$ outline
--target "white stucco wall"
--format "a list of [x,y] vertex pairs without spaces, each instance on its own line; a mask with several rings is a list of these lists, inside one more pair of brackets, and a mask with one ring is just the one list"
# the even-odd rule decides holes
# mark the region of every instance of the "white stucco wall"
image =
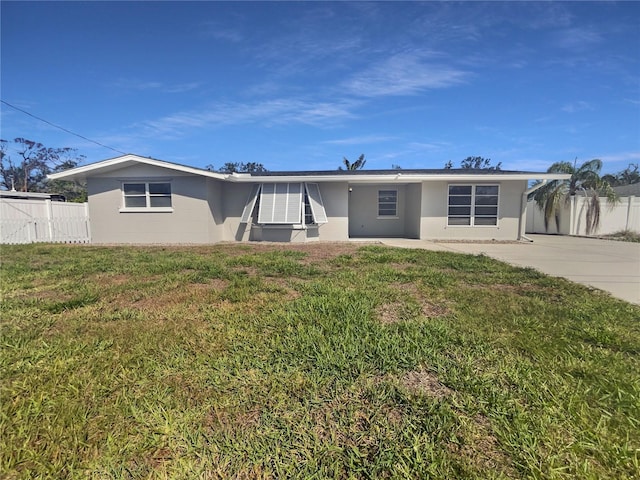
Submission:
[[327,182],[318,184],[327,215],[328,223],[318,226],[318,239],[322,241],[346,241],[349,237],[349,185],[345,182]]
[[[575,196],[566,204],[562,206],[560,213],[560,231],[556,227],[555,219],[551,219],[546,230],[544,224],[544,214],[534,201],[529,201],[527,209],[527,233],[542,233],[586,236],[586,221],[587,199],[582,196]],[[621,197],[618,203],[609,203],[605,197],[600,197],[601,210],[599,227],[591,236],[611,234],[624,230],[629,230],[640,232],[640,197]]]
[[250,224],[241,224],[240,222],[243,211],[253,185],[251,184],[245,184],[221,182],[221,193],[223,209],[222,210],[223,223],[222,228],[222,240],[227,241],[245,241],[249,240]]
[[405,221],[405,233],[406,237],[416,239],[420,238],[421,228],[421,208],[422,184],[409,184],[406,188],[406,199],[405,210],[406,214]]
[[[215,200],[216,195],[209,191],[206,178],[148,165],[137,165],[118,170],[101,176],[90,177],[87,183],[89,198],[89,207],[93,242],[98,243],[210,243],[221,238],[221,227],[215,224],[210,209],[210,200]],[[123,205],[122,181],[170,181],[172,189],[172,202],[173,212],[120,212]]]
[[[97,243],[213,243],[221,241],[245,241],[251,238],[278,239],[285,241],[345,241],[352,237],[400,237],[429,239],[514,240],[518,238],[522,192],[526,189],[526,181],[506,181],[487,183],[500,185],[498,220],[498,226],[447,226],[447,198],[449,181],[432,181],[399,185],[389,184],[372,185],[342,182],[318,182],[328,221],[311,230],[281,231],[256,236],[249,225],[240,224],[240,219],[252,187],[251,183],[228,182],[155,166],[140,164],[88,178],[89,206],[93,241]],[[122,181],[170,181],[172,186],[172,212],[123,212]],[[398,191],[397,215],[392,218],[379,218],[378,213],[378,190],[392,190]]]
[[424,239],[445,240],[514,240],[518,239],[520,219],[522,194],[526,189],[527,181],[476,182],[475,184],[500,185],[499,195],[498,226],[447,226],[447,217],[448,186],[454,182],[442,182],[424,182],[422,188],[422,216],[420,232],[420,238]]
[[[396,185],[392,184],[374,185],[351,184],[349,196],[349,236],[354,238],[363,237],[405,237],[405,228],[406,214],[405,210],[406,194],[406,185]],[[378,194],[379,190],[397,190],[397,215],[393,217],[378,217]]]
[[324,204],[328,222],[305,230],[296,229],[285,226],[266,227],[262,228],[254,226],[253,231],[250,224],[241,224],[240,222],[244,207],[250,194],[253,184],[224,183],[221,190],[223,199],[224,211],[223,241],[243,241],[252,240],[275,241],[292,241],[296,242],[316,240],[327,241],[343,241],[348,240],[348,187],[346,183],[328,182],[319,184],[320,194]]

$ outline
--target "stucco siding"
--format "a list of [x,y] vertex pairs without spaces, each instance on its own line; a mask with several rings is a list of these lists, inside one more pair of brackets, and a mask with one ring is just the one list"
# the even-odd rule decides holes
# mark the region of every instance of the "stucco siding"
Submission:
[[526,181],[519,181],[483,182],[476,182],[477,185],[486,184],[499,185],[499,197],[498,220],[497,226],[447,226],[448,185],[453,184],[452,182],[424,182],[422,188],[422,217],[420,239],[465,240],[518,240],[522,194],[526,189],[527,185]]
[[208,242],[214,243],[225,240],[224,233],[225,224],[224,209],[224,197],[223,193],[224,183],[220,181],[212,179],[206,179],[207,204],[208,210],[207,216],[201,220],[207,221],[208,231]]
[[[208,243],[217,237],[211,216],[206,178],[186,174],[156,167],[141,165],[122,169],[104,176],[90,177],[87,182],[92,233],[94,243]],[[171,182],[172,212],[122,212],[123,203],[122,186],[123,181],[167,181]]]
[[[447,226],[448,185],[454,183],[445,181],[425,181],[421,183],[395,184],[371,184],[334,181],[318,183],[328,222],[306,229],[290,226],[258,227],[239,223],[253,184],[249,183],[231,182],[153,165],[138,164],[88,178],[89,208],[93,241],[97,243],[215,243],[221,241],[271,240],[280,241],[344,241],[352,237],[398,237],[432,239],[513,240],[518,238],[522,195],[527,185],[526,180],[507,180],[492,182],[469,182],[476,185],[499,184],[498,226]],[[126,211],[123,207],[122,182],[171,182],[171,211]],[[380,190],[397,190],[396,215],[387,217],[378,214],[378,194]]]
[[296,242],[312,240],[333,241],[341,241],[348,240],[348,187],[346,183],[331,182],[319,184],[320,194],[324,204],[328,222],[326,223],[304,229],[297,227],[282,225],[261,227],[257,225],[245,224],[240,223],[241,217],[251,191],[253,184],[242,184],[230,183],[222,185],[222,194],[224,206],[224,217],[223,240],[230,241],[246,241],[250,240],[263,241],[289,241]]
[[245,224],[240,223],[241,217],[252,188],[254,184],[223,183],[221,188],[223,203],[223,212],[224,220],[222,240],[227,241],[245,241],[249,240],[251,223]]
[[318,239],[322,241],[346,241],[349,237],[349,209],[348,205],[349,199],[349,188],[347,182],[328,182],[326,183],[318,183],[327,216],[328,223],[318,226]]
[[[400,237],[405,236],[405,197],[406,185],[372,185],[352,184],[349,199],[349,237]],[[379,217],[378,212],[378,190],[397,190],[397,215],[393,217]]]
[[422,184],[409,184],[406,188],[406,208],[405,231],[406,237],[416,239],[420,238],[421,210]]

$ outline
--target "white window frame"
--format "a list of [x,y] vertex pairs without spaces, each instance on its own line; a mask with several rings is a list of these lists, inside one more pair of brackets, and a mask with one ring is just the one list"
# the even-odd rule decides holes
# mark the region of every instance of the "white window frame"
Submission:
[[[133,180],[121,181],[122,203],[119,211],[124,213],[131,212],[161,212],[168,213],[173,212],[172,181],[153,181]],[[144,194],[126,194],[125,185],[129,185],[132,184],[144,184],[145,188]],[[151,194],[149,185],[160,184],[169,185],[169,194]],[[144,197],[145,201],[145,207],[126,207],[126,198]],[[157,207],[151,206],[151,199],[155,197],[168,197],[171,205],[167,207]]]
[[[377,201],[377,219],[395,219],[399,218],[398,213],[398,189],[390,189],[379,189],[377,193],[378,196]],[[386,192],[390,193],[393,192],[395,199],[393,202],[389,201],[381,201],[380,197],[382,192]],[[393,214],[381,214],[381,206],[385,206],[387,210],[393,204]]]
[[[453,227],[496,228],[499,223],[500,184],[473,184],[465,183],[463,184],[449,184],[447,187],[447,227]],[[450,215],[450,207],[465,207],[468,205],[461,205],[451,204],[451,197],[462,197],[470,196],[469,215]],[[480,198],[488,198],[491,197],[496,197],[495,211],[495,215],[480,214],[476,214],[476,208],[489,207],[494,207],[494,205],[486,205],[478,204],[477,201]],[[460,194],[454,195],[450,194],[451,187],[470,187],[471,191],[470,195],[464,195]],[[497,187],[497,194],[477,194],[478,187]],[[466,218],[469,217],[469,225],[451,224],[451,218]],[[476,219],[483,219],[485,218],[495,218],[495,224],[477,224]]]

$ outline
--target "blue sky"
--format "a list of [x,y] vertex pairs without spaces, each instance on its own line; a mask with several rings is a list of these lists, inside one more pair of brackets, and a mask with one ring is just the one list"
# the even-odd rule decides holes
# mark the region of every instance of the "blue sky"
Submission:
[[[353,161],[364,152],[368,168],[441,168],[449,159],[456,165],[467,156],[487,156],[507,169],[542,171],[554,162],[602,158],[605,172],[615,172],[640,159],[640,3],[516,3],[320,2],[316,3],[188,2],[1,2],[1,100],[114,149],[198,167],[235,162],[262,162],[269,170],[335,170],[345,156]],[[114,157],[118,153],[66,133],[3,105],[1,138],[25,137],[53,147],[74,147],[91,162]]]

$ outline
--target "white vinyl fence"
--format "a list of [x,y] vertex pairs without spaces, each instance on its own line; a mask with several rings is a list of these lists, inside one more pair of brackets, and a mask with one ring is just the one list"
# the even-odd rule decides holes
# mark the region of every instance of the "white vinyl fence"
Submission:
[[47,200],[35,200],[0,198],[0,244],[20,244],[40,242],[79,243],[87,243],[91,241],[88,207],[88,203],[70,203]]
[[[562,209],[560,215],[560,227],[559,232],[556,226],[555,219],[551,218],[547,231],[544,225],[544,214],[532,200],[527,205],[526,233],[543,233],[586,236],[586,222],[587,198],[575,195]],[[601,208],[600,225],[596,232],[592,232],[590,236],[606,235],[625,230],[640,232],[640,197],[630,196],[621,198],[619,202],[610,204],[604,196],[600,198]]]

